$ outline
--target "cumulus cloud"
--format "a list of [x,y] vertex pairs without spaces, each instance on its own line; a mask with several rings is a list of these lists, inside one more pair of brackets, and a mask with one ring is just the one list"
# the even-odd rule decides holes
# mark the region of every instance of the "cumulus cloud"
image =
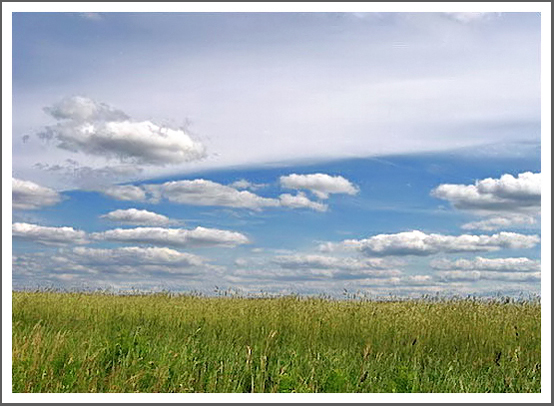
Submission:
[[525,257],[513,258],[500,258],[490,259],[481,257],[477,257],[471,260],[461,259],[455,261],[445,260],[446,259],[436,260],[431,262],[431,267],[438,270],[474,271],[485,271],[506,272],[510,272],[514,273],[519,272],[540,272],[541,268],[541,264],[539,260],[533,260]]
[[107,189],[103,193],[119,200],[145,200],[148,196],[149,202],[156,203],[164,199],[174,203],[202,206],[214,206],[251,209],[256,210],[273,207],[283,207],[295,209],[305,208],[320,211],[327,211],[327,205],[312,201],[301,192],[296,195],[286,194],[280,195],[278,199],[263,197],[247,190],[238,190],[234,187],[203,179],[164,182],[163,184],[149,184],[138,186],[127,185],[123,186],[115,186]]
[[131,185],[114,185],[102,191],[102,193],[108,196],[117,200],[128,201],[144,201],[146,198],[146,194],[144,190],[137,186]]
[[279,196],[280,206],[296,209],[299,208],[309,208],[318,211],[323,212],[327,210],[328,206],[324,204],[318,202],[314,202],[307,198],[304,194],[300,192],[296,195],[287,194],[283,194]]
[[163,166],[167,164],[177,164],[205,158],[205,148],[201,143],[194,141],[183,129],[173,129],[159,126],[149,121],[133,121],[123,112],[105,104],[96,102],[84,97],[76,96],[67,98],[44,110],[59,122],[55,125],[46,127],[38,136],[44,139],[56,140],[58,148],[91,155],[117,159],[122,162],[131,162],[139,164],[150,164]]
[[166,225],[173,222],[166,216],[145,210],[139,210],[134,208],[126,209],[125,210],[121,209],[113,211],[99,217],[112,221],[135,225]]
[[403,232],[395,234],[380,234],[363,240],[346,240],[340,243],[325,243],[320,246],[321,251],[331,251],[344,249],[358,251],[368,256],[401,256],[408,255],[425,256],[440,253],[479,252],[485,252],[503,249],[515,249],[532,248],[541,241],[537,235],[525,235],[508,232],[502,232],[492,235],[468,235],[452,236],[437,234],[427,234],[416,230],[408,232]]
[[432,196],[449,201],[456,209],[472,211],[482,214],[495,214],[504,212],[509,213],[538,214],[540,210],[541,198],[541,173],[524,172],[515,177],[510,174],[504,174],[498,179],[489,178],[476,181],[474,185],[448,184],[442,184],[432,191]]
[[525,215],[511,215],[507,216],[498,216],[490,217],[480,221],[469,222],[461,226],[462,229],[469,230],[476,230],[493,231],[501,228],[506,229],[515,227],[533,225],[537,223],[537,219],[531,216]]
[[250,242],[246,236],[240,233],[231,231],[198,227],[191,230],[176,228],[144,227],[137,227],[139,228],[125,229],[120,228],[91,234],[92,239],[130,243],[141,243],[155,245],[180,247],[197,246],[205,247],[212,246],[220,246],[233,247],[238,245],[247,244]]
[[266,207],[275,207],[279,206],[279,201],[275,199],[261,197],[251,192],[244,190],[240,191],[232,187],[220,184],[209,180],[200,179],[190,180],[173,181],[160,184],[156,184],[144,185],[145,190],[152,195],[153,199],[165,198],[171,202],[185,204],[207,206],[220,206],[240,208],[259,209]]
[[76,230],[71,227],[48,227],[25,223],[12,223],[12,237],[15,238],[40,243],[46,245],[56,245],[85,244],[88,242],[86,238],[86,233],[80,230]]
[[301,175],[297,174],[292,174],[280,177],[280,183],[282,187],[297,190],[304,189],[309,190],[321,199],[327,199],[330,194],[345,194],[354,195],[358,192],[358,188],[342,176],[331,176],[327,174],[319,173],[314,174]]
[[35,183],[18,179],[12,177],[12,205],[13,209],[29,210],[42,208],[42,207],[54,205],[58,203],[62,200],[60,194],[54,190],[46,187],[41,186]]

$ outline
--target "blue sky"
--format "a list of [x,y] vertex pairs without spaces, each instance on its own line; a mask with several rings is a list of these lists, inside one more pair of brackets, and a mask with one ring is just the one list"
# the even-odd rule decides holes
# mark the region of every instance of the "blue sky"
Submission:
[[339,294],[345,289],[373,295],[472,294],[540,294],[541,184],[540,14],[534,13],[17,13],[13,14],[12,231],[12,279],[14,288],[45,286],[72,288],[157,289],[212,291],[216,286],[250,292]]

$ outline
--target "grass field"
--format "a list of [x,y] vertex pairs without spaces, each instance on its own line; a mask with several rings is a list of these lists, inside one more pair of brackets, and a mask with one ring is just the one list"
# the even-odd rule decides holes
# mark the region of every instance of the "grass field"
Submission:
[[540,392],[541,365],[540,302],[486,302],[474,300],[381,302],[314,299],[291,297],[261,299],[158,295],[134,295],[128,296],[101,294],[13,292],[13,392]]

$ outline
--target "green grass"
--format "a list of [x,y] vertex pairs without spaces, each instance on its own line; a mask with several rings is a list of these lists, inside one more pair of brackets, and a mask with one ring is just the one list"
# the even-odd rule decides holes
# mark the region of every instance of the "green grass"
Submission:
[[163,294],[126,296],[76,293],[13,292],[13,392],[376,392],[540,392],[540,306],[539,302],[505,303],[465,300],[437,302],[427,301],[377,302],[365,301],[338,301],[289,297],[265,299],[219,298]]

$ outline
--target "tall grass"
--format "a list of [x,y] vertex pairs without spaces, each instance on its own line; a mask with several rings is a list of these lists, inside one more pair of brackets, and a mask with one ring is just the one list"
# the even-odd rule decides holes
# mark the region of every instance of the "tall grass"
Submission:
[[166,294],[122,296],[105,294],[13,292],[13,392],[472,392],[540,392],[540,304],[532,302],[507,303],[466,300],[438,302],[426,301],[387,302],[326,300],[291,297],[258,299],[238,298],[215,298]]

